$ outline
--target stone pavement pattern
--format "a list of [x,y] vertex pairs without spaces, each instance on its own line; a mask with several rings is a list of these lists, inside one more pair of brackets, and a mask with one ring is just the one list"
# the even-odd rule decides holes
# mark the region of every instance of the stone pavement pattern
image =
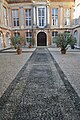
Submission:
[[[80,120],[80,112],[76,107],[72,98],[69,92],[69,91],[65,85],[59,74],[56,66],[55,65],[56,62],[54,60],[49,52],[46,48],[38,48],[31,57],[29,61],[28,61],[20,72],[16,77],[12,83],[8,88],[1,98],[0,101],[0,120]],[[72,91],[73,92],[73,96],[74,96],[74,92]]]

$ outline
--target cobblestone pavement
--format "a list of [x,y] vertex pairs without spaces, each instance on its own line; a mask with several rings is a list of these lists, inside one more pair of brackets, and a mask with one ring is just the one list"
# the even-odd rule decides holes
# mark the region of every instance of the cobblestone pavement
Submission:
[[21,70],[14,80],[12,82],[6,91],[2,96],[0,99],[0,120],[80,120],[80,103],[79,105],[80,100],[77,94],[78,93],[76,93],[61,69],[58,65],[53,57],[47,49],[48,48],[38,48],[33,54],[30,59]]

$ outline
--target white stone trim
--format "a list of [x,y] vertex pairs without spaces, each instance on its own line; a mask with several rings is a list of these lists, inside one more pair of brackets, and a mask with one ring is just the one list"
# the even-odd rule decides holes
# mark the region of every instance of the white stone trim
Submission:
[[[46,27],[46,6],[37,6],[37,24],[39,28],[44,28],[45,25]],[[45,20],[44,24],[45,22],[44,26],[39,26],[39,22],[38,15],[38,9],[40,8],[45,8]]]
[[37,36],[39,32],[44,32],[46,35],[46,42],[48,47],[48,33],[47,32],[43,30],[40,30],[36,32],[36,35],[35,44],[37,48]]

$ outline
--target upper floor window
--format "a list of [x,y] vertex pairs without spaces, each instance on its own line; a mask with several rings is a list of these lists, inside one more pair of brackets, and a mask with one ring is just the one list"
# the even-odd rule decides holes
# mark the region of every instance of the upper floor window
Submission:
[[40,8],[42,7],[38,8],[38,23],[39,27],[44,27],[46,24],[46,11],[45,7]]
[[64,11],[64,16],[66,17],[70,17],[70,9],[69,8],[65,8]]
[[58,26],[58,8],[53,8],[52,11],[52,25],[57,26]]
[[3,7],[3,15],[4,25],[8,26],[7,25],[7,11],[6,7]]
[[19,26],[19,21],[18,10],[12,10],[12,14],[13,22],[13,26]]
[[69,26],[70,26],[70,10],[71,9],[67,8],[65,9],[64,10],[64,25]]
[[25,12],[26,24],[26,26],[31,26],[31,15],[32,17],[31,13],[31,9],[26,9]]

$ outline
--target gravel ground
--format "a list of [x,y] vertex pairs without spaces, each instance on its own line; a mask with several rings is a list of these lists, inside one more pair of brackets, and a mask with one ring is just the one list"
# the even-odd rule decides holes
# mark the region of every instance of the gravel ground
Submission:
[[[3,51],[5,53],[0,53],[0,98],[4,92],[8,87],[9,85],[13,80],[24,65],[31,55],[33,50],[34,52],[35,48],[31,48],[33,49],[22,49],[26,52],[19,55],[16,54],[15,49],[11,49]],[[13,52],[14,50],[14,53],[9,53],[12,52]],[[27,52],[28,51],[30,52]]]
[[63,71],[65,75],[66,75],[69,81],[77,93],[78,93],[78,94],[80,98],[80,50],[76,49],[73,50],[69,49],[65,55],[64,55],[60,53],[60,49],[58,48],[49,48],[50,51],[52,55],[59,65]]
[[[80,120],[80,103],[79,105],[80,100],[76,94],[76,93],[72,87],[69,83],[68,80],[64,74],[61,69],[56,62],[54,58],[46,48],[38,48],[33,54],[30,58],[29,60],[20,71],[16,77],[10,85],[6,91],[5,94],[3,94],[0,100],[0,120]],[[62,73],[62,77],[61,75]]]

